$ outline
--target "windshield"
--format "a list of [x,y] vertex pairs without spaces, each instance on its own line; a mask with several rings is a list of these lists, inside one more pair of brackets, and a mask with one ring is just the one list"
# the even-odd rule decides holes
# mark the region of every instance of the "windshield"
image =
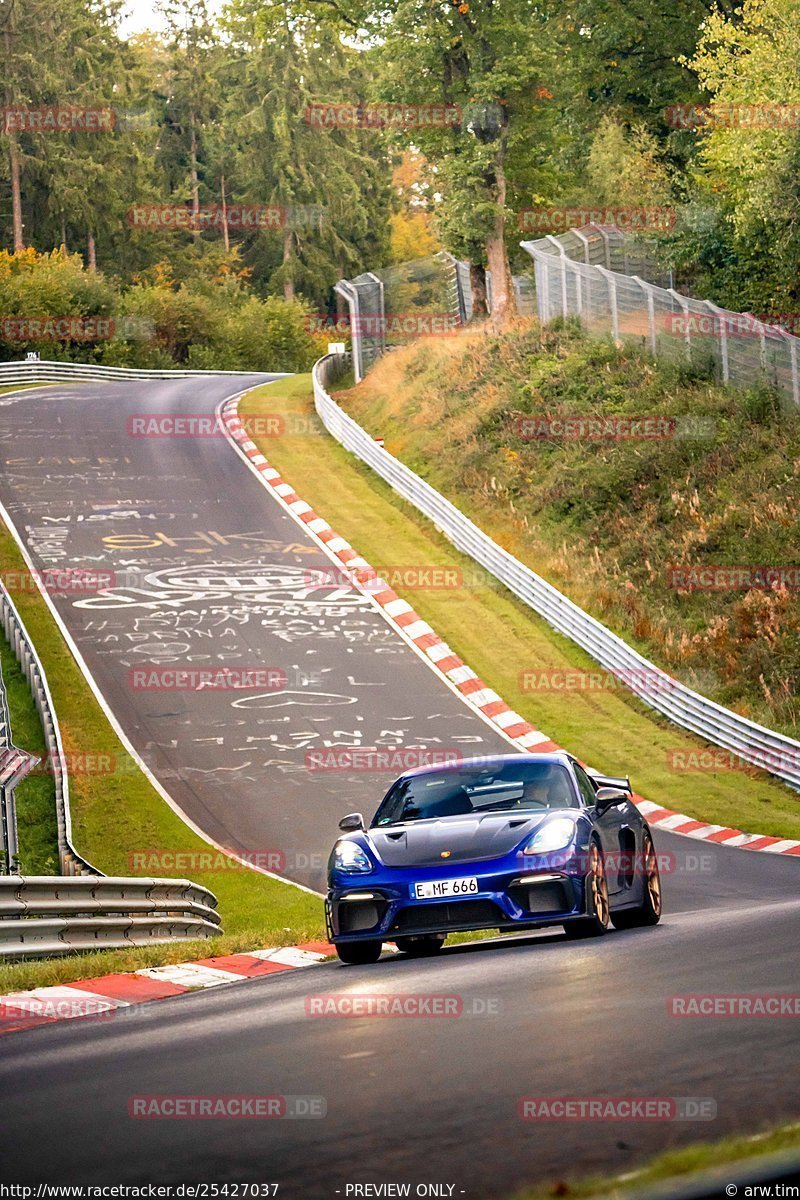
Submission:
[[507,763],[495,766],[475,766],[430,773],[398,780],[384,799],[373,821],[374,826],[456,815],[468,815],[493,811],[543,810],[580,807],[569,773],[562,764],[547,762]]

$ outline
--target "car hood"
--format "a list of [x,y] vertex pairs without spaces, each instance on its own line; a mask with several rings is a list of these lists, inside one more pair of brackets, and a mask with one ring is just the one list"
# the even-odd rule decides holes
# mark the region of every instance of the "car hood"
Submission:
[[457,816],[416,821],[401,825],[369,828],[368,834],[382,862],[389,867],[407,867],[432,864],[443,865],[461,861],[477,861],[504,856],[526,841],[545,819],[557,815],[578,815],[572,810],[557,810],[528,816],[510,813],[497,813],[469,816]]

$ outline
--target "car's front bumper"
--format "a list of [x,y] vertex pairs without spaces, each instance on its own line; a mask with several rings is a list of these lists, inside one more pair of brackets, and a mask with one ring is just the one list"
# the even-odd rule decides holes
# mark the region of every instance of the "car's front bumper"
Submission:
[[353,876],[342,882],[341,878],[334,878],[326,900],[326,920],[329,938],[334,942],[366,940],[393,940],[397,938],[485,929],[542,926],[559,924],[585,914],[584,873],[565,870],[507,868],[484,873],[463,863],[461,872],[453,870],[449,877],[477,877],[478,891],[463,896],[432,899],[415,899],[415,883],[426,877],[423,870],[386,872],[371,879],[369,875]]

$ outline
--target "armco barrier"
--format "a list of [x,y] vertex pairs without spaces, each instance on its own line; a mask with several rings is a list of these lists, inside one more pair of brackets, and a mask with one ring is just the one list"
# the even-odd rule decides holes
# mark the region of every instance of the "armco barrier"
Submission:
[[800,791],[800,743],[738,715],[691,690],[633,650],[624,641],[496,543],[429,484],[384,449],[331,398],[326,387],[347,367],[348,355],[320,358],[313,370],[315,408],[327,430],[342,445],[368,465],[398,493],[432,521],[458,549],[476,561],[559,632],[579,645],[607,670],[622,680],[641,700],[679,726],[759,767]]
[[78,853],[73,846],[69,800],[69,784],[58,722],[44,670],[22,620],[5,586],[0,580],[0,619],[5,635],[26,678],[40,718],[48,754],[48,765],[53,774],[56,809],[59,860],[62,873],[69,876],[86,874],[96,876],[102,874]]
[[83,950],[127,947],[211,937],[220,932],[216,897],[206,889],[186,880],[101,877],[62,878],[9,876],[0,878],[0,960],[17,957],[49,956]]
[[[164,369],[117,368],[93,364],[36,360],[0,362],[0,387],[11,386],[15,384],[27,384],[53,382],[105,382],[147,380],[166,380],[185,378],[205,378],[218,375],[240,378],[250,378],[266,373],[255,371],[192,370],[176,368]],[[288,373],[270,372],[272,378],[281,377]]]

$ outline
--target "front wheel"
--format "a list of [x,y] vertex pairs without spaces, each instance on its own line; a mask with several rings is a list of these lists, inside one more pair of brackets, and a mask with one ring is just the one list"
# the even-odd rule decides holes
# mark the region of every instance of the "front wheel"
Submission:
[[423,957],[435,955],[441,950],[445,939],[444,935],[421,935],[421,936],[396,939],[396,945],[398,950],[411,957]]
[[364,941],[358,942],[336,944],[337,955],[342,962],[348,965],[365,965],[377,962],[381,955],[382,941]]
[[589,850],[589,869],[586,879],[587,917],[574,920],[563,924],[567,938],[573,940],[601,936],[608,931],[610,919],[607,878],[603,856],[598,843],[592,840]]
[[662,908],[660,875],[657,858],[652,840],[646,833],[643,840],[644,892],[641,904],[634,908],[624,909],[612,915],[612,921],[615,929],[625,929],[655,926],[660,920]]

